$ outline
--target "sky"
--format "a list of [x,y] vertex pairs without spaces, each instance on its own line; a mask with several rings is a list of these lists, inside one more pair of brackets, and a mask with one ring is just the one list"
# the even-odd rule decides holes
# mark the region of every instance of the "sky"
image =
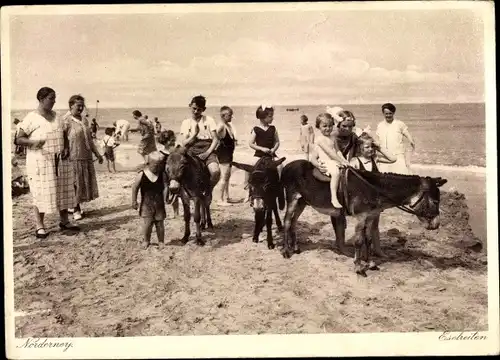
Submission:
[[328,11],[279,11],[239,12],[235,7],[234,12],[170,13],[127,14],[26,15],[10,16],[11,108],[23,109],[36,107],[36,91],[44,85],[56,89],[58,97],[56,108],[63,108],[72,94],[82,94],[92,106],[98,98],[102,107],[149,107],[186,106],[194,95],[202,94],[207,97],[208,105],[251,105],[263,103],[278,105],[371,103],[460,102],[480,102],[484,100],[484,26],[481,13],[471,10],[389,10],[344,11],[340,8]]

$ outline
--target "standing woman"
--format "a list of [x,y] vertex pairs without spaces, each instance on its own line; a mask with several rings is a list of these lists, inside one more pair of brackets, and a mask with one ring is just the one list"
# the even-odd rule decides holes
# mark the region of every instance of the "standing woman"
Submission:
[[35,237],[45,239],[48,235],[44,223],[44,214],[49,213],[59,212],[60,218],[59,227],[63,230],[71,230],[78,231],[79,228],[70,224],[67,209],[75,207],[76,202],[75,195],[73,170],[70,163],[67,159],[68,151],[67,135],[64,130],[62,121],[52,109],[55,103],[56,95],[54,90],[45,86],[37,92],[38,108],[27,115],[20,124],[16,142],[27,148],[26,169],[33,201],[36,226]]
[[133,113],[134,119],[138,121],[141,135],[141,139],[138,148],[138,153],[143,156],[144,164],[147,164],[147,159],[149,154],[157,150],[155,136],[155,129],[154,125],[151,121],[146,118],[144,118],[141,112],[136,109]]
[[234,126],[232,123],[233,111],[229,106],[222,106],[220,110],[220,118],[221,120],[217,129],[217,135],[219,139],[219,145],[216,150],[216,153],[218,158],[221,171],[221,198],[220,196],[221,205],[229,205],[229,182],[231,174],[231,161],[232,163],[236,142],[236,134]]
[[83,97],[79,95],[72,95],[69,100],[70,113],[64,119],[64,129],[68,135],[69,145],[69,158],[73,166],[75,177],[75,184],[77,205],[75,207],[73,216],[75,220],[80,220],[83,215],[80,204],[86,202],[96,199],[99,195],[96,174],[92,154],[96,154],[95,155],[101,164],[103,159],[92,139],[91,131],[88,125],[88,121],[82,117],[82,113],[85,107],[85,101]]

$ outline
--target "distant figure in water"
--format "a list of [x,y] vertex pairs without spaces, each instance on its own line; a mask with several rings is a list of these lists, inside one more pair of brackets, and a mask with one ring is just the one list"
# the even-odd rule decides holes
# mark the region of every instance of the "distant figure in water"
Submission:
[[143,116],[139,110],[134,110],[132,114],[135,120],[139,121],[139,127],[141,135],[141,139],[139,143],[138,149],[138,153],[143,156],[144,164],[147,164],[147,158],[150,153],[157,150],[156,146],[156,142],[154,134],[154,126],[152,122],[147,119],[147,115]]
[[96,135],[99,128],[99,126],[96,120],[96,118],[93,118],[91,122],[91,136],[92,138],[96,138]]
[[308,117],[305,115],[301,115],[300,119],[301,123],[300,132],[300,143],[301,149],[306,155],[307,156],[307,160],[309,160],[310,147],[314,144],[314,130],[311,124],[308,124]]
[[155,132],[158,136],[161,133],[162,127],[160,122],[159,121],[158,117],[155,117],[154,120]]
[[[143,219],[143,239],[141,245],[145,250],[150,244],[153,225],[155,225],[159,246],[164,245],[164,238],[165,234],[164,223],[166,216],[165,201],[168,189],[168,182],[163,166],[163,156],[160,152],[156,151],[149,154],[147,161],[146,167],[138,173],[132,187],[132,207],[139,210],[139,214]],[[140,190],[141,196],[141,202],[139,206],[137,196]]]
[[117,140],[124,139],[122,140],[128,142],[128,134],[130,127],[130,122],[124,119],[121,119],[114,122],[113,125],[116,129],[115,134]]
[[385,164],[380,168],[381,172],[390,172],[402,174],[408,174],[410,173],[408,164],[405,155],[406,150],[404,145],[403,138],[406,137],[410,143],[414,151],[415,147],[415,144],[413,139],[409,132],[408,128],[405,123],[400,120],[393,118],[397,108],[391,103],[382,104],[382,112],[385,118],[385,119],[378,124],[376,132],[381,147],[396,157],[396,162],[391,164]]

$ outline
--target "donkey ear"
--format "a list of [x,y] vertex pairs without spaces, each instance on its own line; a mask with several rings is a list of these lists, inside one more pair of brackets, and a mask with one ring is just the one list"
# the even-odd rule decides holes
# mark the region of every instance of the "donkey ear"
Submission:
[[435,179],[437,187],[441,187],[442,186],[446,183],[447,183],[448,180],[446,179],[444,179],[440,177]]
[[243,170],[249,172],[249,173],[253,171],[253,167],[252,165],[244,164],[236,162],[231,162],[232,165],[241,170]]
[[286,157],[283,157],[279,159],[274,161],[274,165],[277,166],[281,165],[286,159]]

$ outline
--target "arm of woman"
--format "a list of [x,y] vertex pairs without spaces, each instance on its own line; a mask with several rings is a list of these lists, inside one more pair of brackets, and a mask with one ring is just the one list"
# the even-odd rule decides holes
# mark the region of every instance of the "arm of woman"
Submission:
[[388,150],[383,149],[380,147],[378,147],[377,152],[381,154],[383,156],[379,157],[378,156],[377,162],[382,163],[389,163],[387,164],[395,163],[397,159],[391,154],[386,151]]
[[415,148],[415,144],[413,139],[406,125],[403,126],[402,132],[403,136],[404,136],[409,140],[410,144],[414,150]]
[[43,147],[43,146],[45,142],[44,140],[33,140],[29,138],[29,137],[22,128],[20,128],[17,134],[16,141],[17,145],[21,145],[23,146],[39,148]]
[[271,147],[271,154],[273,154],[274,155],[278,149],[280,145],[279,134],[278,136],[278,132],[276,129],[275,134],[275,138],[274,136],[275,143],[273,147],[272,149]]

